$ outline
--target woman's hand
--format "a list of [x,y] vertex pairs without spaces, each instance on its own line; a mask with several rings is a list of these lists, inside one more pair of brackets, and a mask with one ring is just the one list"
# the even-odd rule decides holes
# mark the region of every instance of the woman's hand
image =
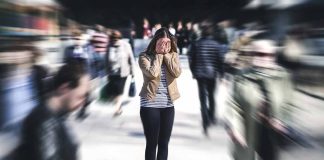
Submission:
[[156,53],[159,54],[165,54],[170,52],[171,48],[171,44],[170,39],[166,38],[162,38],[158,40],[156,44]]

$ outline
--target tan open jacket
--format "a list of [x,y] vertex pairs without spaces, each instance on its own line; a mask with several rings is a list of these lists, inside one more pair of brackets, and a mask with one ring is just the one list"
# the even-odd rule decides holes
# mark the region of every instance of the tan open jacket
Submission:
[[169,53],[164,55],[160,54],[158,54],[151,56],[145,53],[141,53],[139,57],[139,65],[142,71],[144,80],[143,86],[139,96],[147,98],[148,100],[152,100],[156,97],[157,89],[158,89],[161,77],[161,66],[163,62],[166,66],[167,70],[166,71],[166,76],[169,95],[172,101],[174,101],[180,97],[180,95],[177,87],[176,78],[180,77],[181,71],[180,63],[179,61],[179,57],[177,53]]

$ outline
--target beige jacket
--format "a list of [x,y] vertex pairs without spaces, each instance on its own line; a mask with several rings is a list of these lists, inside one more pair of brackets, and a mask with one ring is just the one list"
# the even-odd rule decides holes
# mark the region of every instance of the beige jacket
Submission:
[[169,53],[164,55],[160,54],[157,54],[153,56],[151,56],[145,53],[141,53],[139,57],[139,65],[142,71],[143,75],[144,81],[142,89],[139,96],[147,98],[149,100],[153,100],[156,96],[157,90],[160,82],[161,76],[161,66],[163,62],[166,66],[167,70],[166,75],[167,82],[169,95],[172,101],[174,101],[180,97],[180,95],[177,87],[176,78],[180,77],[181,71],[180,63],[179,61],[179,57],[177,53]]

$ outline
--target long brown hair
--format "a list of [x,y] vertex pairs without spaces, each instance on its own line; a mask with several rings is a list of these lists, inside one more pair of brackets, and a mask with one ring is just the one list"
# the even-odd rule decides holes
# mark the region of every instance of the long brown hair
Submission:
[[167,28],[163,27],[161,29],[157,30],[153,38],[149,44],[145,52],[146,54],[151,55],[156,54],[155,48],[156,50],[156,44],[159,39],[162,38],[166,37],[170,39],[171,43],[171,48],[170,52],[177,52],[177,41],[175,37],[175,36],[172,35]]

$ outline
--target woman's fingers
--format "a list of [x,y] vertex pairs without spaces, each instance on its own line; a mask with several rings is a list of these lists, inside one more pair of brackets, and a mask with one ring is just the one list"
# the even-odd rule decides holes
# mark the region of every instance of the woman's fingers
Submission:
[[156,49],[158,53],[162,53],[166,54],[164,53],[169,53],[171,49],[171,45],[169,41],[159,40],[158,40],[157,44]]

